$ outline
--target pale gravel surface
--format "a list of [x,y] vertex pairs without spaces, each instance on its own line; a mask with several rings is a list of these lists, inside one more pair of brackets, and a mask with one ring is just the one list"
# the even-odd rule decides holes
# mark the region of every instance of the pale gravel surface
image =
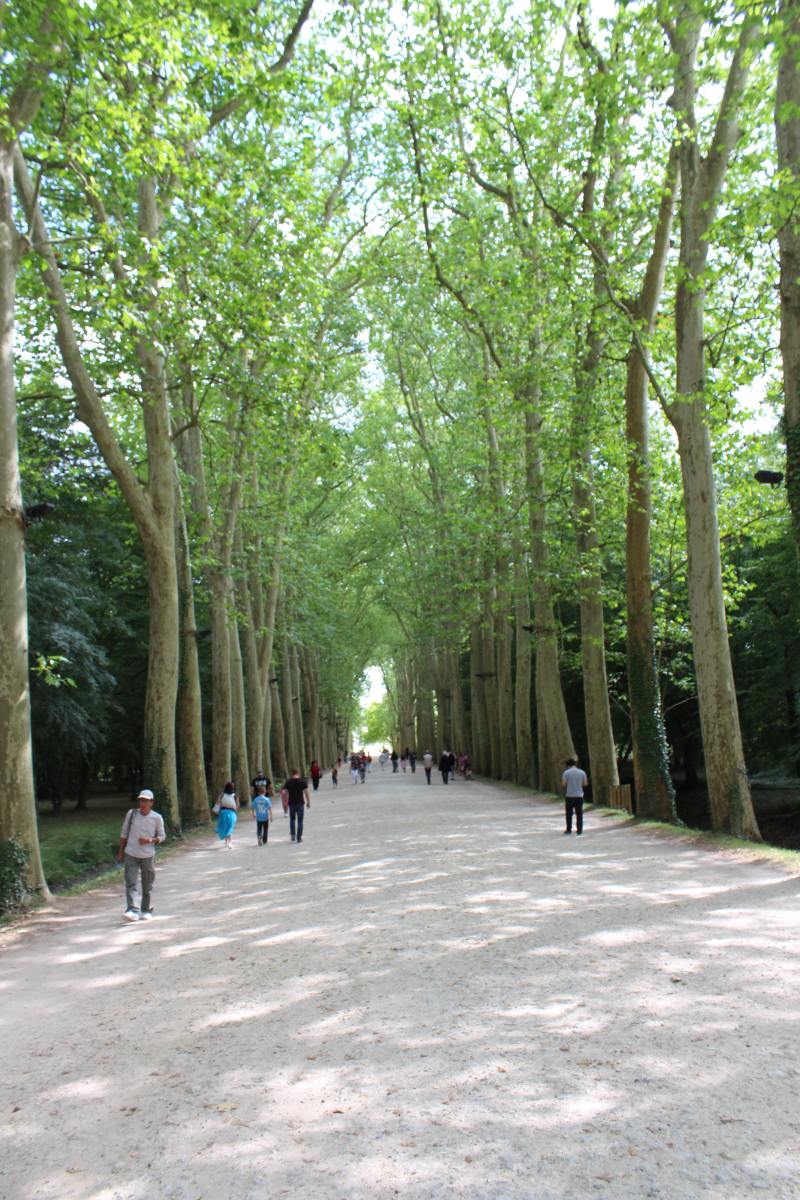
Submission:
[[0,1028],[2,1035],[0,1194],[4,1200],[337,1200],[500,1200],[800,1197],[798,1031],[800,1019],[800,880],[772,865],[737,861],[590,813],[584,838],[563,838],[560,809],[509,789],[481,783],[425,786],[424,775],[381,775],[377,768],[365,788],[322,780],[301,847],[290,844],[286,821],[277,814],[269,848],[259,849],[249,820],[240,822],[235,850],[227,853],[205,838],[159,867],[156,921],[124,927],[119,887],[64,901],[2,939]]

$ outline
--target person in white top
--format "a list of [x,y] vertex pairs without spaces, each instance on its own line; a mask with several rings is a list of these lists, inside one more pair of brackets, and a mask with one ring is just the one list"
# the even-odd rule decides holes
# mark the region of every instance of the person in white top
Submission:
[[578,767],[575,758],[569,758],[566,763],[561,782],[565,797],[566,819],[565,835],[570,835],[572,831],[573,810],[576,818],[576,833],[581,836],[583,829],[583,813],[584,789],[588,784],[588,779],[584,771]]
[[[124,867],[126,899],[126,910],[122,918],[129,922],[152,919],[152,893],[155,877],[155,847],[166,839],[164,821],[159,813],[152,811],[154,796],[150,789],[141,789],[138,798],[138,809],[130,809],[123,822],[116,858]],[[141,874],[141,899],[139,892],[139,878]]]

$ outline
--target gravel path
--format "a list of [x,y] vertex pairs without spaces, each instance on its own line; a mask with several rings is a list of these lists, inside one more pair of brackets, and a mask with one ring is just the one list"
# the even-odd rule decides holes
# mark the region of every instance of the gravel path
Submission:
[[268,848],[258,848],[249,813],[239,824],[233,852],[204,838],[159,867],[153,923],[123,926],[121,886],[62,901],[3,939],[0,1195],[5,1200],[373,1200],[500,1200],[800,1197],[798,1028],[800,1020],[800,880],[768,864],[738,861],[589,813],[583,839],[565,837],[559,808],[483,782],[425,785],[424,775],[382,775],[376,767],[366,786],[322,784],[313,801],[302,846],[293,845],[279,811]]

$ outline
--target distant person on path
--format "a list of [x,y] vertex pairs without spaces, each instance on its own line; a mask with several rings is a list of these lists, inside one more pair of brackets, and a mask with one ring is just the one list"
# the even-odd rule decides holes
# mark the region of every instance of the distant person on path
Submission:
[[431,775],[433,764],[433,758],[430,751],[426,751],[423,756],[423,766],[426,778],[427,784],[431,785]]
[[400,766],[402,773],[406,773],[407,767],[407,753],[408,752],[404,751],[400,759]]
[[398,756],[397,751],[393,749],[391,753],[390,757],[392,764],[392,769],[393,773],[397,773],[398,769]]
[[439,763],[439,771],[441,772],[443,784],[448,784],[450,769],[450,757],[448,751],[443,751]]
[[408,759],[412,774],[415,773],[416,767],[416,752],[411,749],[408,753]]
[[331,771],[331,781],[334,788],[338,788],[338,768],[335,764]]
[[293,769],[290,778],[285,783],[281,793],[287,797],[289,813],[291,841],[299,843],[302,841],[305,808],[310,808],[310,799],[307,781],[301,777],[298,769]]
[[561,782],[565,797],[566,823],[565,835],[571,835],[573,810],[576,818],[576,834],[581,836],[583,829],[583,813],[584,789],[588,784],[588,778],[584,771],[578,767],[575,758],[569,758],[566,763]]
[[454,752],[450,751],[448,755],[450,766],[450,778],[455,780],[456,764],[457,760]]
[[358,757],[358,771],[361,784],[365,784],[367,769],[367,757],[364,751],[362,750]]
[[312,761],[310,769],[310,774],[312,785],[314,791],[318,790],[320,780],[322,776],[322,771],[317,760],[316,759]]
[[359,757],[354,751],[349,758],[351,779],[354,785],[358,783],[359,775]]
[[[117,861],[124,864],[126,908],[122,919],[131,922],[153,918],[152,893],[155,877],[155,847],[165,840],[166,834],[162,815],[152,811],[154,796],[150,789],[142,789],[138,796],[138,808],[130,809],[123,822],[116,856]],[[141,875],[141,891],[138,883]]]
[[262,768],[259,767],[255,776],[251,782],[251,797],[255,798],[260,784],[264,784],[266,794],[269,795],[271,788],[271,782],[264,773]]
[[237,813],[239,805],[235,792],[235,787],[233,781],[227,781],[215,806],[217,813],[216,831],[220,840],[228,849],[232,848],[232,837],[237,821]]
[[384,770],[389,759],[389,753],[387,749],[383,748],[379,757],[380,767],[381,765],[381,770]]
[[268,841],[269,825],[272,819],[272,801],[267,794],[267,790],[263,783],[259,785],[251,805],[254,817],[257,823],[257,837],[259,845],[266,845]]

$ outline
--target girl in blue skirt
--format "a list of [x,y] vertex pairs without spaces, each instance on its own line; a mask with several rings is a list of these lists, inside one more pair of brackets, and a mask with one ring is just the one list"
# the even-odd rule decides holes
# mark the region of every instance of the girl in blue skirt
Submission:
[[237,811],[239,807],[233,782],[227,781],[217,803],[218,811],[216,830],[219,839],[224,842],[227,847],[231,849],[232,836],[237,820]]

